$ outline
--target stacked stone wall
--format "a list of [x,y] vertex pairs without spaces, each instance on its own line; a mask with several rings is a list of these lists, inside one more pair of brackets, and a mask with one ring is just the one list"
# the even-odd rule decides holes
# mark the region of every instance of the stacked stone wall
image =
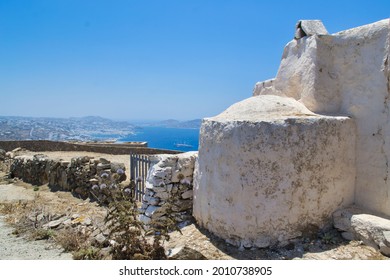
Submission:
[[167,216],[167,212],[171,212],[171,215],[174,216],[177,222],[185,222],[192,219],[193,197],[193,177],[195,162],[197,158],[197,152],[189,152],[177,155],[157,155],[150,158],[152,164],[147,177],[145,192],[141,209],[140,220],[147,224],[149,224],[154,221],[163,219]]
[[[111,162],[103,158],[94,158],[86,156],[72,158],[70,162],[59,159],[51,159],[42,154],[37,154],[33,156],[17,156],[13,158],[10,167],[10,177],[19,178],[25,182],[39,186],[45,184],[57,189],[65,191],[70,191],[83,198],[89,197],[91,188],[98,180],[102,173],[110,174],[115,172],[119,169],[125,170],[125,165],[122,163]],[[126,180],[126,175],[123,174],[121,181]]]

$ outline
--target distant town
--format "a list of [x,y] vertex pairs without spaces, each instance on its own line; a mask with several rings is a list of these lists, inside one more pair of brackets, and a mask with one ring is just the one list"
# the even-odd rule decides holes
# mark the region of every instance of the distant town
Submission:
[[151,122],[135,125],[130,122],[124,121],[116,121],[96,116],[92,116],[77,118],[44,118],[28,117],[6,116],[0,116],[0,140],[41,140],[64,141],[115,141],[135,133],[137,126],[155,126],[181,128],[200,128],[201,119],[183,122],[175,120],[169,120],[158,122]]

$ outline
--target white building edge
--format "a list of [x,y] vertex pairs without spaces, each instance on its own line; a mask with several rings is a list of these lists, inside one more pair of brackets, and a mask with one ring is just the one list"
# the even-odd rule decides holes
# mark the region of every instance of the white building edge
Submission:
[[353,205],[384,217],[390,217],[390,72],[389,67],[390,19],[329,35],[321,21],[299,21],[296,27],[295,38],[286,45],[276,79],[256,83],[252,97],[233,105],[218,116],[203,120],[200,136],[199,157],[194,178],[194,216],[199,224],[236,245],[264,247],[275,244],[281,244],[314,228],[322,228],[329,224],[333,213],[337,210]]

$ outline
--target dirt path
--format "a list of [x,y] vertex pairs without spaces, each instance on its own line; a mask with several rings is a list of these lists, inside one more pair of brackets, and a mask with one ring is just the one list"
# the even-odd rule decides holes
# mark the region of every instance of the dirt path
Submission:
[[[0,260],[68,260],[72,259],[72,255],[68,253],[64,253],[62,249],[56,247],[53,243],[42,240],[38,241],[32,241],[20,236],[13,234],[14,229],[5,222],[5,217],[0,215]],[[6,185],[0,185],[0,203],[6,203],[32,200],[34,199],[34,195],[32,191],[22,187],[11,184]]]
[[62,249],[56,248],[54,245],[43,240],[39,241],[34,241],[28,240],[23,237],[17,237],[11,233],[15,230],[4,222],[4,217],[0,215],[0,260],[72,260],[72,255],[68,253],[64,253]]

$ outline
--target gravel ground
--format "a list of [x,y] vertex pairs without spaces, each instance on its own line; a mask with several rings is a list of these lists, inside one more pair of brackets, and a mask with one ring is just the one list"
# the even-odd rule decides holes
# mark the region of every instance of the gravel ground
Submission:
[[0,260],[72,260],[72,255],[68,253],[64,253],[62,249],[56,248],[54,244],[48,242],[43,240],[37,241],[32,241],[28,240],[23,237],[18,237],[11,233],[15,230],[4,222],[4,217],[0,215]]
[[[6,224],[4,216],[0,216],[0,260],[68,260],[72,259],[72,255],[68,253],[63,253],[63,250],[58,248],[52,243],[44,240],[36,241],[32,241],[20,236],[13,234],[14,230],[12,227]],[[34,195],[33,191],[17,185],[9,184],[7,185],[0,185],[0,202],[14,202],[30,200],[34,200]]]

